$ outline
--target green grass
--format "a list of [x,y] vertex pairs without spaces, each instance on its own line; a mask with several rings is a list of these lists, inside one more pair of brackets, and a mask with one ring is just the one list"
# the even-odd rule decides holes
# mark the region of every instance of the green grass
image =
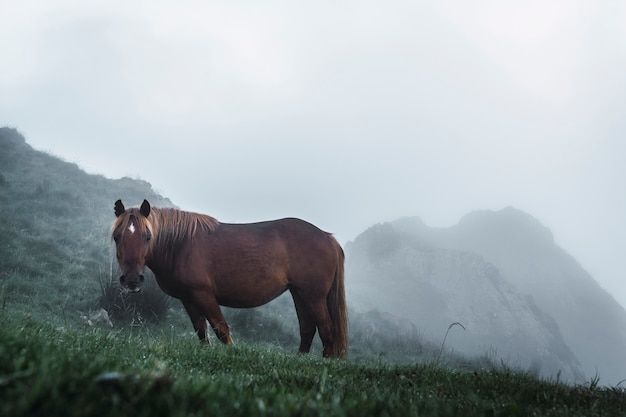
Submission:
[[96,307],[93,299],[99,288],[98,278],[102,269],[108,271],[111,258],[110,227],[114,219],[113,202],[120,197],[132,205],[147,197],[155,205],[172,205],[169,201],[153,191],[149,183],[129,179],[111,180],[98,175],[85,174],[77,165],[65,162],[49,154],[32,149],[16,130],[0,127],[0,206],[3,214],[0,218],[0,300],[15,309],[20,304],[28,311],[39,310],[41,315],[63,315],[65,311],[88,310]]
[[244,344],[232,347],[202,345],[190,335],[182,336],[160,332],[133,334],[127,332],[87,328],[59,328],[35,321],[31,316],[0,314],[0,415],[13,416],[89,416],[160,416],[212,416],[216,415],[239,416],[410,416],[415,415],[438,416],[577,416],[626,415],[626,394],[622,388],[600,388],[594,380],[583,386],[571,386],[553,381],[541,381],[526,374],[505,370],[484,370],[476,372],[463,372],[437,367],[431,364],[403,365],[386,365],[348,360],[325,360],[315,355],[287,354],[277,349]]

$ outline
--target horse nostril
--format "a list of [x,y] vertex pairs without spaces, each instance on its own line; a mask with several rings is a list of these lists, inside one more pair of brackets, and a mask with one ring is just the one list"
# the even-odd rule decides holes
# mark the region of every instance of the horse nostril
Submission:
[[144,275],[142,274],[139,275],[140,283],[143,283],[144,281]]
[[124,275],[120,276],[119,280],[122,285],[124,285],[126,281],[126,277],[127,276]]

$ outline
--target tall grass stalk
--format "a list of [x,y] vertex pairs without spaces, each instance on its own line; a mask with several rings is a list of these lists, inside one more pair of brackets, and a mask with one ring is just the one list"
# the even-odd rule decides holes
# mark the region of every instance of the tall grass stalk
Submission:
[[466,330],[464,326],[459,322],[454,322],[449,325],[449,326],[446,332],[440,348],[437,355],[435,362],[436,365],[439,365],[440,358],[444,349],[445,344],[449,333],[452,328],[456,326],[457,326],[461,327],[464,331]]

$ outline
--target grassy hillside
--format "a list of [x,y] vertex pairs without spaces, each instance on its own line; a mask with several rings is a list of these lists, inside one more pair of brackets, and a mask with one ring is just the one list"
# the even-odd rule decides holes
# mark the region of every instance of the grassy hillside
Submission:
[[94,307],[100,290],[100,280],[110,276],[110,244],[109,229],[114,217],[112,208],[115,200],[121,197],[132,204],[146,198],[159,205],[172,205],[168,200],[155,193],[147,182],[129,179],[111,180],[98,175],[87,175],[75,164],[65,162],[44,152],[33,150],[15,129],[0,128],[0,205],[2,212],[0,219],[0,299],[5,308],[26,309],[29,313],[43,317],[55,316],[70,320],[78,319],[77,310],[88,310]]
[[171,333],[127,335],[108,331],[57,328],[24,318],[2,314],[0,320],[0,415],[15,416],[140,416],[157,415],[180,416],[418,416],[614,416],[626,414],[626,394],[623,389],[600,388],[594,383],[574,387],[555,382],[539,381],[530,376],[505,370],[487,370],[471,372],[452,371],[426,364],[398,366],[341,360],[326,360],[314,355],[285,354],[275,349],[243,344],[235,347],[201,345],[191,337],[179,337]]

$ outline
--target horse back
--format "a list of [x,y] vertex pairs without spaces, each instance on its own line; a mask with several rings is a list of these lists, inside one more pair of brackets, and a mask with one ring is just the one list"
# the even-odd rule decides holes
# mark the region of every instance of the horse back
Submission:
[[207,271],[222,304],[238,307],[264,304],[279,295],[291,286],[298,286],[313,281],[320,281],[320,291],[327,291],[339,261],[333,237],[315,226],[303,220],[295,218],[287,218],[278,220],[244,224],[221,223],[205,240],[203,249],[205,256]]
[[[277,220],[254,223],[240,224],[221,223],[210,238],[213,251],[229,258],[237,256],[239,261],[245,261],[249,259],[283,264],[287,266],[302,268],[302,263],[315,263],[327,258],[336,258],[336,250],[333,244],[334,238],[314,225],[298,218],[286,218]],[[228,256],[225,251],[232,254]]]

